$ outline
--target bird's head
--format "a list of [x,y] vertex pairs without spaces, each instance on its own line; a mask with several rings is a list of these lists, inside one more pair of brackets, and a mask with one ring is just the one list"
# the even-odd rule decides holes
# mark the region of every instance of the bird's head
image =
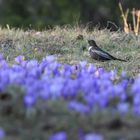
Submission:
[[96,46],[96,42],[93,40],[88,40],[89,45],[92,46]]

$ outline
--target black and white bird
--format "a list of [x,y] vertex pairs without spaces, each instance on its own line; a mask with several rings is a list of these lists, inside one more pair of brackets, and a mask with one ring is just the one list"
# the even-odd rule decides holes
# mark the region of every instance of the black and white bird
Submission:
[[126,60],[120,59],[113,56],[103,50],[97,46],[96,42],[93,40],[88,40],[89,46],[88,50],[90,54],[91,57],[96,60],[101,61],[116,60],[126,62]]

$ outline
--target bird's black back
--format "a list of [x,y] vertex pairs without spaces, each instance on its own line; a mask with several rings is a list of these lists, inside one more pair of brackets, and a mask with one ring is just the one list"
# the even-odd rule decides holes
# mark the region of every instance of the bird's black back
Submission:
[[90,48],[89,52],[92,58],[98,60],[104,61],[109,60],[114,60],[125,61],[126,63],[126,60],[124,60],[116,58],[107,52],[98,47],[95,41],[93,40],[88,40],[89,46],[90,44]]

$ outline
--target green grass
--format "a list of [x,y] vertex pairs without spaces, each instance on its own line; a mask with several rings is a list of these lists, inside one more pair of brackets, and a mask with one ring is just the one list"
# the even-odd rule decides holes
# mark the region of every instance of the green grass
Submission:
[[[135,75],[140,72],[139,67],[140,69],[140,62],[139,64],[140,58],[140,35],[136,37],[133,33],[127,34],[121,31],[114,32],[110,32],[110,31],[106,29],[102,30],[95,29],[91,31],[89,31],[85,28],[74,27],[74,28],[65,27],[61,28],[57,26],[55,29],[38,32],[33,30],[28,31],[24,31],[21,29],[0,29],[0,52],[3,53],[7,60],[11,63],[13,63],[14,58],[19,55],[24,55],[28,59],[36,59],[40,60],[47,55],[53,54],[57,56],[59,61],[65,62],[70,64],[77,63],[84,60],[94,64],[98,66],[104,67],[108,69],[116,69],[121,72],[123,70],[127,71],[131,76]],[[109,52],[113,55],[120,58],[126,59],[129,61],[125,63],[117,61],[103,62],[98,62],[91,59],[86,48],[84,51],[82,48],[88,46],[87,39],[95,39],[98,45]],[[78,39],[78,35],[82,35],[84,39]]]

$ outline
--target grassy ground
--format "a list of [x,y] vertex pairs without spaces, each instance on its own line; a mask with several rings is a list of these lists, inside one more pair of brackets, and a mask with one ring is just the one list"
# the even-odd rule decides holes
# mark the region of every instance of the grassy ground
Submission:
[[[85,60],[96,65],[100,67],[102,66],[108,69],[116,69],[120,72],[123,70],[127,71],[131,76],[133,76],[139,73],[140,65],[140,34],[137,38],[132,32],[128,35],[123,32],[119,31],[115,32],[111,32],[105,29],[103,30],[94,29],[93,31],[87,31],[86,29],[76,28],[61,28],[57,27],[53,30],[39,32],[33,30],[24,32],[23,30],[19,29],[0,29],[0,52],[4,54],[5,58],[12,64],[14,62],[14,58],[19,55],[24,55],[28,59],[36,59],[40,60],[47,55],[53,54],[57,56],[59,61],[73,64]],[[19,95],[20,89],[11,90],[10,88],[10,92],[7,92],[4,97],[0,95],[0,127],[3,127],[6,131],[7,135],[6,140],[26,140],[24,139],[31,140],[29,139],[38,140],[47,140],[49,135],[53,132],[58,132],[56,131],[63,130],[70,131],[69,136],[72,140],[77,140],[79,136],[73,135],[79,128],[83,128],[86,133],[94,129],[95,132],[99,132],[105,136],[105,139],[112,140],[119,140],[124,138],[128,140],[140,139],[139,131],[138,131],[140,127],[139,124],[140,119],[130,116],[121,117],[117,114],[113,114],[109,115],[109,111],[97,114],[93,117],[94,116],[81,116],[73,112],[67,111],[65,102],[61,101],[55,102],[49,102],[46,110],[41,109],[41,105],[37,106],[37,110],[30,110],[30,112],[24,108],[22,101],[23,94]],[[108,62],[98,62],[91,59],[88,53],[87,49],[83,49],[88,45],[87,42],[88,39],[95,39],[97,43],[104,49],[108,51],[115,56],[119,58],[127,59],[129,61],[127,62],[112,61]]]
[[[140,58],[140,35],[136,37],[133,33],[127,34],[123,32],[119,31],[115,32],[111,32],[105,29],[103,30],[99,30],[96,28],[92,31],[87,31],[87,28],[83,29],[78,27],[72,28],[65,27],[63,28],[56,27],[55,29],[39,32],[32,30],[28,31],[24,31],[20,29],[0,29],[0,52],[3,53],[7,60],[12,64],[14,59],[17,55],[24,55],[28,59],[32,59],[34,58],[40,60],[47,55],[53,54],[57,56],[60,61],[70,63],[77,63],[81,61],[85,60],[98,66],[102,66],[108,69],[116,69],[119,71],[125,70],[126,71],[133,76],[134,75],[140,72],[139,67],[140,69],[140,62],[139,64]],[[113,55],[119,58],[123,58],[129,61],[125,63],[117,61],[103,62],[98,62],[91,59],[88,53],[87,49],[82,49],[88,45],[87,40],[89,39],[95,39],[98,45],[100,45],[104,49],[108,51]],[[83,36],[83,39],[80,37]]]

